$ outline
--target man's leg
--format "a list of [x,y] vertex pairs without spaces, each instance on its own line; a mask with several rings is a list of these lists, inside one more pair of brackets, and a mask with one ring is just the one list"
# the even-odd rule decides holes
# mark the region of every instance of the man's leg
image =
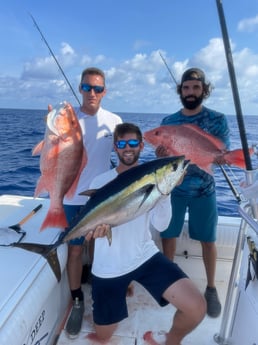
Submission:
[[70,289],[72,291],[81,288],[81,282],[82,266],[83,246],[84,245],[69,245],[68,248],[68,258],[67,265],[68,277]]
[[69,284],[73,301],[73,305],[71,313],[66,326],[66,330],[68,334],[71,338],[75,338],[80,332],[83,319],[84,309],[84,298],[81,286],[82,267],[83,245],[68,245],[68,255],[67,268]]
[[[84,297],[81,288],[82,264],[83,250],[84,237],[76,238],[71,240],[68,246],[68,253],[67,268],[69,284],[70,289],[73,302],[73,306],[68,321],[66,325],[66,330],[68,334],[71,338],[75,338],[78,334],[80,332],[83,318],[84,310]],[[65,213],[69,225],[80,211],[82,206],[78,205],[64,205]]]
[[[164,306],[168,303],[172,304],[177,309],[173,319],[171,328],[167,334],[166,345],[180,345],[182,339],[196,327],[201,321],[205,315],[206,311],[206,302],[204,297],[194,284],[180,268],[178,265],[172,262],[166,257],[159,252],[158,252],[138,269],[139,276],[136,280],[145,287],[160,305]],[[151,345],[158,345],[154,339],[151,331],[145,333],[144,338],[147,343]]]
[[173,261],[174,259],[175,254],[176,250],[176,238],[162,238],[162,247],[164,255],[169,259]]
[[[189,233],[191,238],[200,241],[202,249],[203,260],[206,272],[207,282],[207,287],[205,292],[205,296],[207,304],[207,314],[212,317],[218,317],[221,311],[221,306],[215,286],[215,277],[217,253],[215,241],[216,241],[216,233],[217,229],[218,213],[216,201],[216,194],[215,192],[210,195],[197,198],[192,198],[189,210]],[[205,215],[205,217],[201,215]]]
[[166,344],[180,345],[183,338],[197,327],[204,317],[206,312],[206,303],[204,298],[197,288],[190,279],[184,278],[179,280],[173,284],[164,292],[163,297],[167,300],[177,308],[170,331],[167,333],[167,337]]
[[133,279],[130,273],[125,275],[113,278],[102,278],[92,275],[92,295],[93,305],[92,305],[95,334],[91,334],[89,338],[108,345],[108,340],[111,338],[119,323],[119,322],[128,317],[127,302],[126,298],[128,287]]
[[118,325],[118,323],[113,323],[115,324],[105,325],[99,325],[95,324],[94,326],[96,334],[95,335],[94,339],[91,340],[97,340],[103,342],[103,341],[105,342],[109,340],[112,336],[116,329]]
[[207,285],[210,287],[215,287],[215,276],[216,266],[217,252],[215,242],[201,242],[203,259],[204,264],[206,272],[207,280]]
[[162,241],[162,249],[165,256],[169,259],[173,261],[176,251],[176,241],[177,237],[179,237],[183,227],[184,223],[185,217],[188,201],[186,198],[182,198],[173,196],[171,197],[172,213],[172,217],[170,223],[168,227],[165,231],[160,234]]
[[215,242],[201,242],[202,247],[203,259],[204,264],[206,272],[207,280],[207,287],[205,292],[205,296],[207,303],[207,314],[212,317],[218,317],[221,312],[221,304],[218,297],[217,291],[215,285],[215,278],[216,266],[217,252]]

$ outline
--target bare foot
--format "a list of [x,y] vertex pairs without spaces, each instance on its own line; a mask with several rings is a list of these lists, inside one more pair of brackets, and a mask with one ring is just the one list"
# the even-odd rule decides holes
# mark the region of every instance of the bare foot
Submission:
[[164,331],[158,331],[153,333],[152,331],[147,331],[143,336],[144,342],[150,345],[166,345],[167,343],[167,333]]
[[97,344],[101,344],[103,345],[108,344],[108,341],[103,341],[99,340],[96,334],[94,333],[90,333],[84,338],[87,338],[92,341],[97,345]]
[[144,341],[148,343],[146,344],[153,345],[161,345],[165,344],[164,342],[160,343],[159,343],[155,340],[153,336],[153,332],[151,331],[147,331],[143,336]]

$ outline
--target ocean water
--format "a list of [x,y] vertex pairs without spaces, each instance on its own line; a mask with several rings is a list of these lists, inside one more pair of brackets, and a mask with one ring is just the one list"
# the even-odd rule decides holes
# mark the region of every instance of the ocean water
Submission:
[[[32,156],[32,148],[44,138],[46,112],[42,110],[0,109],[0,121],[1,125],[0,146],[0,194],[9,194],[16,195],[33,196],[35,187],[40,174],[39,165],[39,156]],[[222,215],[231,215],[238,216],[237,208],[238,204],[236,199],[219,167],[215,168],[214,173],[216,184],[219,214]],[[154,128],[159,126],[162,118],[168,114],[118,113],[125,122],[132,122],[138,125],[142,131]],[[258,137],[256,129],[257,127],[258,116],[244,116],[245,128],[248,146],[257,145]],[[231,114],[228,118],[231,134],[231,149],[240,148],[241,142],[236,117]],[[225,168],[235,188],[239,191],[239,185],[240,181],[245,180],[245,171],[235,167]],[[142,162],[156,158],[153,150],[147,143],[141,157]],[[256,154],[252,158],[252,169],[258,169],[258,160]],[[114,154],[113,159],[116,159]]]

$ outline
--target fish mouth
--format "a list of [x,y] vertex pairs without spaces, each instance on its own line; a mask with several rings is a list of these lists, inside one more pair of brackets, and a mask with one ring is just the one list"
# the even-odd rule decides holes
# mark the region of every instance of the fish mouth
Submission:
[[56,118],[60,113],[62,109],[66,109],[64,108],[69,104],[65,101],[63,102],[61,102],[50,111],[47,116],[47,125],[48,127],[55,135],[59,136],[60,134],[55,126],[55,122]]

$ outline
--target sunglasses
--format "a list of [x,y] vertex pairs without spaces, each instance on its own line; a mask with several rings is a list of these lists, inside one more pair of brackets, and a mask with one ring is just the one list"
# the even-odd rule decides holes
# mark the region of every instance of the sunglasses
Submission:
[[127,140],[120,140],[115,143],[115,144],[118,149],[122,149],[126,148],[127,143],[128,144],[130,148],[135,148],[139,146],[140,142],[138,139],[131,139]]
[[99,86],[97,85],[93,86],[89,84],[83,83],[81,85],[81,89],[85,92],[89,92],[93,89],[95,93],[97,93],[98,94],[103,92],[105,88],[104,86]]

